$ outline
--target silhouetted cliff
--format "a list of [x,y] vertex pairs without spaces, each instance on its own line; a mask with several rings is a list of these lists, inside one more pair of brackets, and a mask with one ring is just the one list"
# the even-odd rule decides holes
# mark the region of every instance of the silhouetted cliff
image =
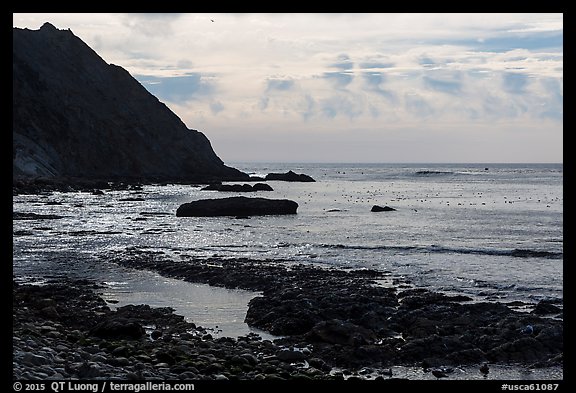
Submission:
[[69,30],[59,30],[47,22],[38,30],[13,28],[13,177],[78,177],[88,179],[188,180],[220,179],[225,180],[247,179],[248,175],[225,165],[214,152],[208,139],[200,132],[188,129],[178,116],[151,94],[122,67],[106,63],[102,58]]

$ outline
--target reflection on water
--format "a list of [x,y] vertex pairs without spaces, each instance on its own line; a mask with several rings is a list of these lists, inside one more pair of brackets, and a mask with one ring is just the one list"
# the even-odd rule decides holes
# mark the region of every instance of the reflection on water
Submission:
[[277,337],[250,327],[243,322],[248,308],[248,302],[260,293],[245,290],[216,287],[205,284],[190,283],[180,280],[163,277],[155,273],[150,272],[130,270],[125,269],[122,274],[115,277],[115,281],[104,282],[106,288],[102,290],[102,297],[109,302],[109,306],[113,309],[130,304],[147,304],[153,307],[172,307],[176,314],[183,315],[188,322],[192,322],[209,330],[213,336],[224,336],[235,337],[242,336],[252,333],[257,333],[264,339],[273,339]]
[[104,285],[99,291],[111,309],[130,304],[147,304],[153,307],[172,307],[177,314],[184,316],[186,320],[208,329],[213,336],[225,336],[236,337],[257,332],[264,340],[278,338],[256,329],[250,328],[244,321],[248,307],[248,302],[253,298],[259,296],[259,293],[240,289],[230,289],[188,282],[164,277],[156,273],[126,268],[96,257],[88,252],[59,251],[47,251],[42,253],[20,253],[14,260],[14,274],[18,282],[41,284],[49,280],[64,277],[76,279],[88,278]]

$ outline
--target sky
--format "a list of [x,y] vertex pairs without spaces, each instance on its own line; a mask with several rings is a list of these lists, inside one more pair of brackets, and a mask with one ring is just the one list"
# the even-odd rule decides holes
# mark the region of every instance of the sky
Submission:
[[106,62],[122,66],[146,88],[180,117],[187,127],[201,131],[209,138],[216,153],[225,162],[422,162],[454,163],[563,162],[563,14],[438,13],[238,14],[136,14],[63,13],[59,14],[13,14],[13,27],[37,29],[46,21],[61,29],[69,29],[99,54]]

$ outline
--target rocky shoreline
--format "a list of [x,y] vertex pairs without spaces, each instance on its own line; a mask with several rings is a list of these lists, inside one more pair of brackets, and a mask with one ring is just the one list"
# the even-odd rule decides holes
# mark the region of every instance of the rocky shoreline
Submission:
[[[296,352],[306,356],[311,352],[306,348],[288,348],[251,334],[237,339],[227,337],[213,338],[206,329],[186,321],[169,308],[152,308],[146,305],[129,305],[112,311],[97,293],[101,286],[87,280],[64,280],[41,285],[19,285],[13,282],[13,380],[71,379],[92,380],[262,380],[302,379],[306,380],[334,378],[324,370],[310,366],[308,362],[296,361],[292,358]],[[311,364],[321,364],[320,360],[310,359]]]
[[201,260],[183,257],[178,262],[161,253],[131,248],[107,257],[123,266],[156,271],[166,276],[213,285],[259,291],[263,294],[250,302],[246,320],[249,325],[282,337],[273,342],[252,334],[239,338],[213,337],[208,330],[185,320],[168,308],[151,308],[145,305],[130,305],[111,310],[97,293],[103,289],[99,284],[85,280],[51,282],[43,286],[13,283],[13,376],[15,380],[38,379],[197,380],[294,380],[395,379],[390,369],[397,366],[413,366],[421,368],[423,374],[432,371],[448,372],[470,366],[475,378],[480,365],[513,364],[524,368],[563,367],[563,324],[561,307],[541,302],[530,312],[520,312],[500,303],[476,302],[464,296],[450,296],[392,281],[386,272],[370,270],[342,270],[278,261],[209,258]]

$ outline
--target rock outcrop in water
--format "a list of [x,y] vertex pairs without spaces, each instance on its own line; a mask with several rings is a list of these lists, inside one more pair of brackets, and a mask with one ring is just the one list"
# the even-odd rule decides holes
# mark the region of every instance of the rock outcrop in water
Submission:
[[247,184],[218,184],[211,184],[201,189],[204,191],[209,191],[232,192],[246,192],[269,191],[273,191],[272,187],[264,183],[257,183],[253,185]]
[[208,179],[231,180],[247,180],[248,175],[226,166],[214,152],[208,139],[203,133],[189,129],[170,109],[151,94],[122,67],[108,63],[69,30],[60,30],[46,22],[39,30],[13,28],[13,175],[15,179],[32,177],[98,179],[114,180],[119,179],[200,181]]
[[378,205],[374,205],[371,209],[371,212],[377,212],[390,211],[394,211],[397,210],[388,206],[386,206],[382,207]]
[[284,199],[250,198],[240,196],[235,197],[216,199],[209,199],[199,200],[183,204],[177,209],[176,216],[181,217],[202,217],[225,216],[279,215],[296,214],[298,206],[296,202]]
[[308,175],[304,174],[298,174],[290,170],[285,173],[271,173],[266,176],[264,180],[275,180],[279,181],[298,182],[316,182],[313,178]]

